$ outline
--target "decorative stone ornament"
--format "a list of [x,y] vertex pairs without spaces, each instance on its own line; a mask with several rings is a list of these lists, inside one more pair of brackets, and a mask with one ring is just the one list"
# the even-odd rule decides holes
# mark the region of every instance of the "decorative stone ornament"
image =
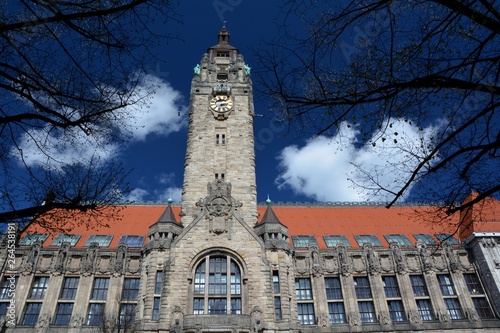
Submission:
[[240,203],[231,197],[231,184],[227,183],[223,180],[215,180],[215,181],[207,185],[208,196],[204,200],[197,203],[197,206],[206,211],[206,215],[205,216],[209,223],[209,231],[215,234],[219,234],[228,232],[229,223],[236,209],[240,207]]

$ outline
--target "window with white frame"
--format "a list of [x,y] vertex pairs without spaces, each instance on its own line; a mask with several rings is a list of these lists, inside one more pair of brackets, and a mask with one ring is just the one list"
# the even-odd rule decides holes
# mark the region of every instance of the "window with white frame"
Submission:
[[309,235],[300,235],[296,236],[292,236],[292,240],[295,248],[306,248],[311,244],[317,245],[317,242],[315,236]]
[[38,241],[39,241],[43,244],[48,237],[50,235],[46,234],[39,234],[33,233],[35,234],[26,234],[18,243],[19,246],[28,246],[33,244]]
[[193,314],[242,314],[242,275],[240,266],[235,259],[228,255],[217,254],[207,256],[200,261],[196,267],[194,274],[193,295]]

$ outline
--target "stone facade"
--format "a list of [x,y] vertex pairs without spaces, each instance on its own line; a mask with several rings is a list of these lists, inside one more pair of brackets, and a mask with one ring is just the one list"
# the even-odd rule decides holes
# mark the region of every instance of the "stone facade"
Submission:
[[[72,332],[216,333],[383,332],[498,332],[500,328],[498,244],[499,234],[472,234],[464,245],[444,242],[441,246],[429,246],[421,242],[405,247],[396,242],[384,247],[368,242],[353,247],[340,243],[325,248],[313,240],[302,244],[291,242],[290,221],[280,220],[269,203],[261,211],[263,216],[258,219],[254,170],[252,86],[248,69],[238,51],[229,44],[229,33],[223,28],[219,34],[219,44],[209,49],[195,70],[191,93],[190,117],[180,222],[170,201],[159,218],[150,220],[144,218],[147,207],[140,209],[134,224],[149,226],[144,244],[123,243],[85,243],[85,238],[73,244],[63,241],[58,246],[44,245],[45,239],[18,246],[14,252],[10,251],[7,240],[1,243],[0,262],[2,269],[0,297],[1,332]],[[110,222],[112,226],[100,233],[121,235],[121,221]],[[300,219],[307,219],[311,207],[302,207]],[[34,231],[28,228],[20,237],[27,237]]]

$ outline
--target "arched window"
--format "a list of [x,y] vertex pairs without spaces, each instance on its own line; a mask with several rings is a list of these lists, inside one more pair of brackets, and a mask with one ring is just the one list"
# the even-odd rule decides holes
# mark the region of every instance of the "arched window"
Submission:
[[239,266],[234,259],[229,256],[219,255],[211,255],[204,258],[198,265],[195,270],[193,297],[193,314],[242,314],[242,300],[241,271]]

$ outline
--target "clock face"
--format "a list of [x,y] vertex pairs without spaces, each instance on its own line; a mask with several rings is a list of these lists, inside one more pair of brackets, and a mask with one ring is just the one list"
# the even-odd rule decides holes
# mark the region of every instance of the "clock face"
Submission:
[[231,98],[229,96],[223,95],[217,95],[211,99],[210,104],[211,109],[217,112],[221,112],[222,113],[227,112],[231,110],[233,106],[233,102]]

